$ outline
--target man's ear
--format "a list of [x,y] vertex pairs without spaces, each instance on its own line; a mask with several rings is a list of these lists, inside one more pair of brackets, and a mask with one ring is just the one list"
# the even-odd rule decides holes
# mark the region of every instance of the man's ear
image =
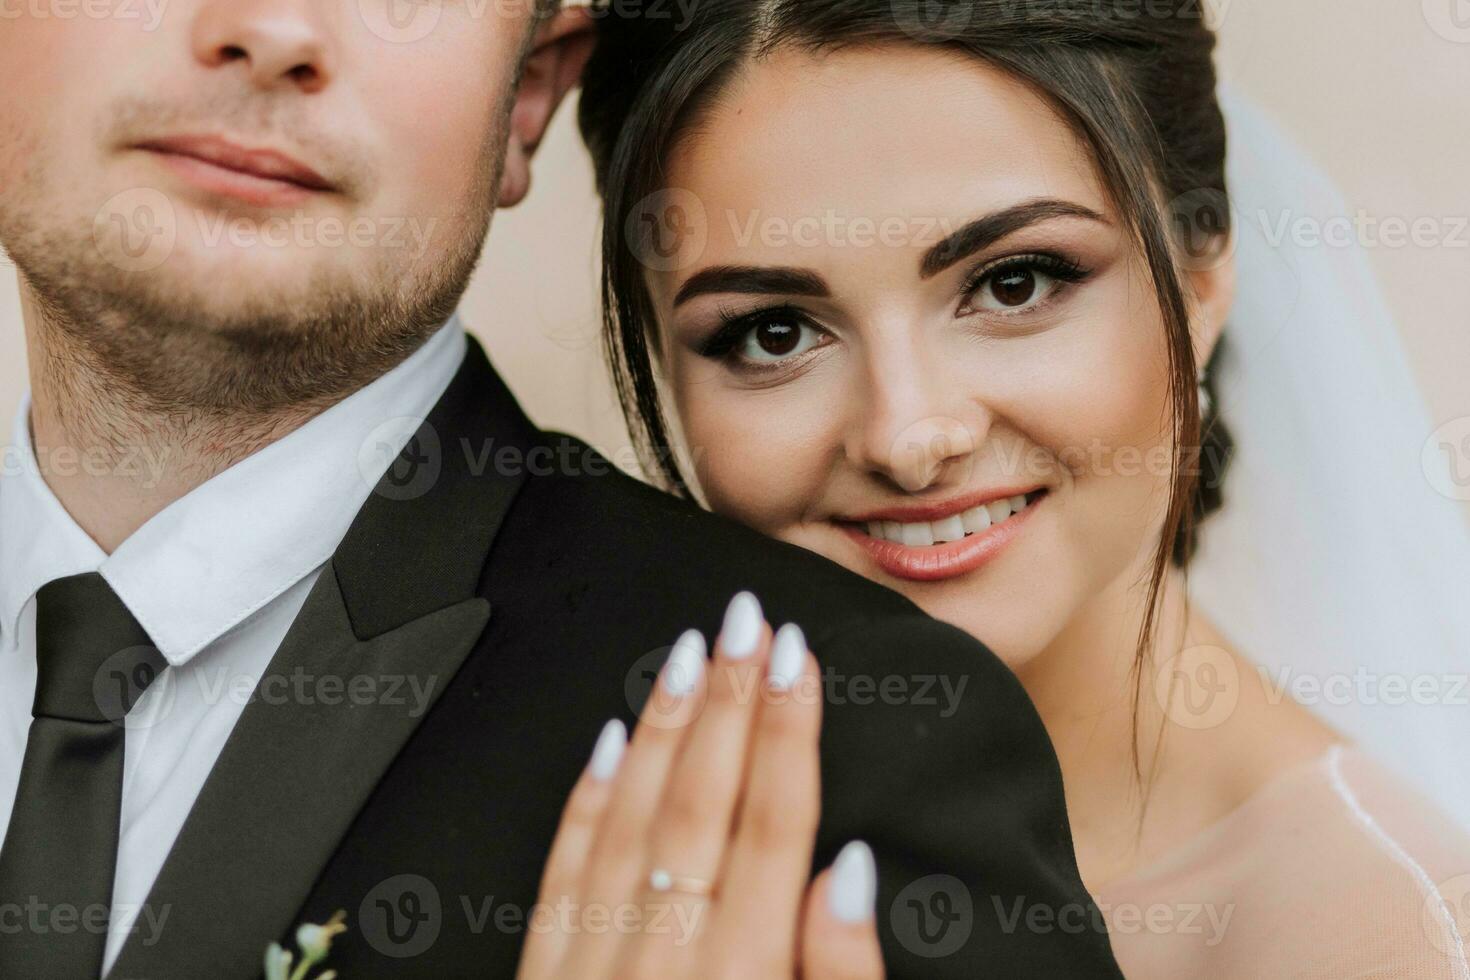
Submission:
[[566,95],[578,82],[595,45],[595,23],[588,7],[562,9],[538,25],[519,84],[509,123],[508,145],[498,198],[498,207],[517,205],[526,195],[530,185],[530,160],[542,139],[557,108]]
[[1216,255],[1189,271],[1188,278],[1192,294],[1191,310],[1192,314],[1193,344],[1197,364],[1202,368],[1207,363],[1219,340],[1234,302],[1236,283],[1236,270],[1234,260],[1234,238],[1224,242]]

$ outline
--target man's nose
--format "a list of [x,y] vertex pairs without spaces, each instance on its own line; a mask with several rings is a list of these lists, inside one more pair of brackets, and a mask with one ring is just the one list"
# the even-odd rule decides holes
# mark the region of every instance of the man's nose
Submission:
[[206,0],[193,26],[191,41],[196,59],[209,68],[243,68],[253,86],[266,91],[290,86],[305,92],[319,91],[329,83],[334,71],[332,46],[327,28],[316,5],[308,0]]

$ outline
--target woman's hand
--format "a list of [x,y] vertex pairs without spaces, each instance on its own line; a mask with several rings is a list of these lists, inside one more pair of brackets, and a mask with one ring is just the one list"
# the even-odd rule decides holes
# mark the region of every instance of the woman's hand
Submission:
[[820,807],[818,745],[822,699],[816,665],[797,626],[785,625],[773,637],[754,596],[743,592],[731,600],[713,660],[707,658],[703,636],[691,630],[679,638],[652,691],[630,745],[621,722],[608,722],[568,803],[548,862],[519,973],[521,980],[600,980],[604,978],[784,978],[878,980],[884,973],[873,916],[876,876],[870,850],[854,842],[809,886],[808,877]]

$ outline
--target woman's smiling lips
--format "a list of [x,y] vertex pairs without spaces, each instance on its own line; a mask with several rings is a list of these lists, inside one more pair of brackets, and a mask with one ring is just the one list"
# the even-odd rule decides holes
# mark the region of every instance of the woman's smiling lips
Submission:
[[836,521],[837,525],[866,552],[882,570],[897,578],[918,581],[939,581],[971,572],[995,557],[1020,531],[1047,492],[1043,487],[1010,491],[993,491],[942,504],[886,509]]

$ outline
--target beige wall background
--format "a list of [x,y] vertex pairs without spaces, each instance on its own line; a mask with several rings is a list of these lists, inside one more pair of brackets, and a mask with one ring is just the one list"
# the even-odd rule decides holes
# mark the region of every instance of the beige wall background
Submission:
[[[1470,209],[1470,0],[1220,0],[1214,3],[1222,44],[1220,59],[1223,76],[1279,120],[1339,184],[1350,204],[1377,219],[1432,217],[1444,226]],[[623,451],[627,440],[604,372],[598,338],[596,287],[598,206],[570,111],[563,111],[542,149],[531,197],[525,205],[497,216],[486,254],[463,305],[464,315],[534,419],[545,426],[575,432],[609,453]],[[1469,229],[1454,246],[1371,248],[1371,260],[1401,328],[1435,425],[1470,416],[1470,240]],[[0,267],[0,442],[6,442],[17,400],[25,386],[24,348],[14,269]]]

